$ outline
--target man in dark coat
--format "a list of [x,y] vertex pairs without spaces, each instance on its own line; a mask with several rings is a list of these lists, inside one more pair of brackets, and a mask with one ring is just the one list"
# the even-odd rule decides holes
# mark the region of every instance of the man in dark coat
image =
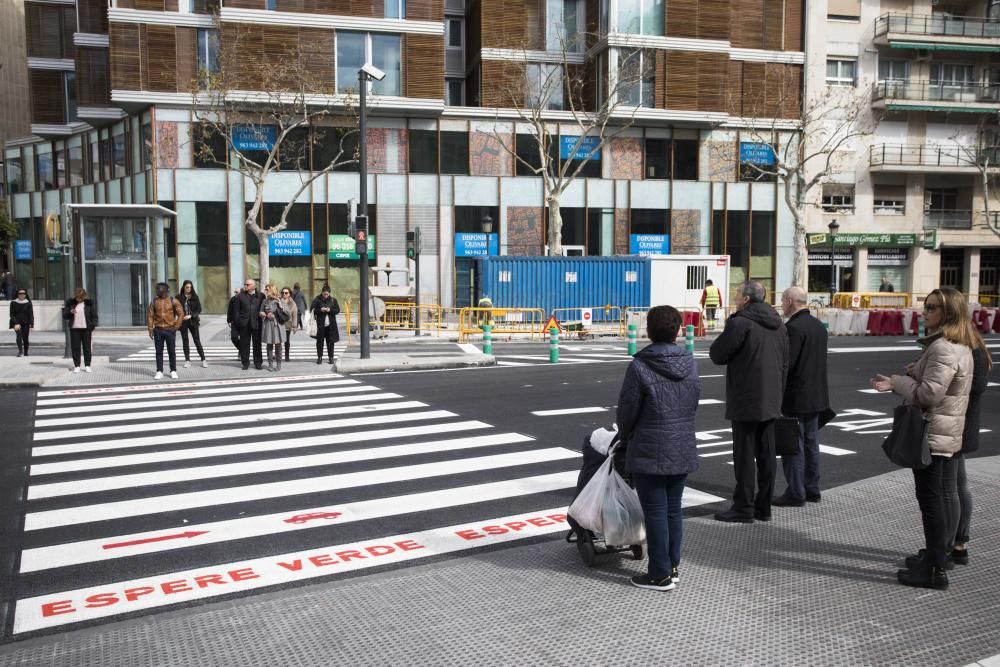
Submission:
[[307,312],[307,307],[306,298],[301,289],[300,285],[297,281],[293,286],[293,290],[292,297],[297,309],[297,322],[298,328],[302,329],[303,318]]
[[239,330],[236,321],[236,313],[238,297],[241,291],[240,289],[234,289],[232,298],[230,298],[227,310],[227,323],[230,328],[230,333],[231,341],[237,351],[238,358],[241,358],[239,336]]
[[249,279],[245,283],[244,289],[236,298],[235,319],[239,332],[241,362],[243,370],[248,370],[251,344],[253,348],[254,365],[257,370],[261,370],[263,363],[261,340],[261,324],[260,309],[263,298],[262,294],[256,290],[255,280]]
[[[775,310],[765,302],[766,291],[758,281],[744,284],[736,300],[739,310],[728,319],[723,332],[711,345],[710,358],[714,363],[727,366],[726,379],[726,418],[732,421],[734,469],[736,481],[732,509],[714,515],[718,521],[751,523],[755,520],[770,521],[775,472],[774,420],[781,415],[781,406],[788,360],[788,341],[782,321]],[[757,488],[755,497],[755,466]]]
[[819,453],[818,434],[820,415],[830,409],[827,373],[827,356],[828,334],[822,324],[809,313],[807,292],[799,287],[790,287],[782,294],[782,310],[786,318],[786,329],[789,341],[788,370],[781,410],[785,416],[798,418],[800,425],[799,452],[797,456],[782,457],[782,465],[787,485],[785,493],[773,500],[774,506],[802,507],[805,501],[819,502],[821,497],[819,486]]
[[621,441],[626,448],[626,468],[633,480],[643,509],[649,553],[648,573],[631,578],[633,586],[653,590],[671,590],[677,581],[682,532],[682,496],[686,476],[698,468],[695,421],[700,393],[698,371],[692,355],[674,343],[682,322],[681,314],[671,306],[655,306],[647,314],[647,333],[652,343],[635,355],[627,370],[619,398],[616,419]]

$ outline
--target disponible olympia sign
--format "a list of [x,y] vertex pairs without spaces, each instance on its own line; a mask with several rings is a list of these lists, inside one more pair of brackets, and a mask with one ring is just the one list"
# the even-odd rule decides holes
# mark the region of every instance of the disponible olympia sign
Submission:
[[[868,233],[837,233],[834,238],[834,246],[906,247],[918,245],[919,240],[918,235],[914,234]],[[808,246],[830,246],[830,239],[829,234],[808,234]]]
[[311,255],[312,250],[311,237],[311,231],[281,231],[270,234],[268,243],[269,247],[269,254],[272,256],[306,256]]

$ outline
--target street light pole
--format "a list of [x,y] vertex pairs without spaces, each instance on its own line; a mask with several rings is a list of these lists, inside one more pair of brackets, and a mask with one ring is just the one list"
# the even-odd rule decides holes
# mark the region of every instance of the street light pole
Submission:
[[835,238],[840,226],[834,218],[828,225],[830,236],[830,267],[831,271],[830,284],[830,307],[834,307],[834,298],[837,288],[835,261]]
[[359,196],[359,216],[363,222],[363,228],[356,230],[363,233],[363,241],[357,244],[360,256],[359,269],[360,274],[359,319],[360,359],[370,359],[368,278],[369,268],[367,245],[368,233],[367,214],[367,150],[366,133],[367,93],[368,75],[362,68],[359,72],[359,91],[360,97],[359,120],[359,169],[360,173]]

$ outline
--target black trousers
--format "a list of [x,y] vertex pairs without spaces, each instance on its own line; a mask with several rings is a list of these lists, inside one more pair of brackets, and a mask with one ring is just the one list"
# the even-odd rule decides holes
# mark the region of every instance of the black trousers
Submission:
[[243,366],[249,366],[250,350],[252,344],[254,364],[259,370],[262,366],[263,360],[261,342],[261,332],[260,328],[252,328],[248,326],[239,328],[239,338],[241,362]]
[[75,368],[81,366],[81,352],[85,366],[91,366],[92,342],[92,331],[88,329],[83,329],[71,328],[70,333],[71,352]]
[[200,324],[192,320],[185,320],[182,324],[180,330],[185,361],[190,361],[189,333],[195,345],[201,361],[205,361],[205,353],[200,338]]
[[230,325],[230,335],[231,341],[234,347],[239,351],[240,349],[240,338],[239,331],[238,327],[234,325]]
[[27,354],[29,350],[29,340],[30,328],[22,324],[21,329],[15,332],[17,345],[19,353]]
[[930,466],[921,470],[914,469],[915,492],[921,514],[926,549],[932,565],[939,568],[945,567],[950,542],[954,539],[955,523],[949,516],[950,512],[946,498],[946,489],[955,486],[957,475],[957,462],[953,457],[931,456],[932,462]]
[[321,360],[323,356],[323,348],[325,343],[328,358],[332,364],[334,360],[335,338],[335,330],[331,325],[317,328],[316,346],[317,352],[317,358]]
[[755,512],[768,517],[771,513],[771,503],[775,480],[776,468],[774,432],[774,420],[760,422],[750,422],[732,421],[734,469],[736,484],[733,496],[733,511],[749,515]]

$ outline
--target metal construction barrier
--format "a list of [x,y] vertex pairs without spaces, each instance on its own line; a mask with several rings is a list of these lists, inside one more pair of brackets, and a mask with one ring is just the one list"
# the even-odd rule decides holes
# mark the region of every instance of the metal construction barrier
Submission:
[[509,334],[528,334],[533,338],[541,335],[547,318],[542,309],[528,308],[486,308],[470,307],[461,309],[459,316],[459,341],[467,340],[469,336],[481,334],[483,326],[490,325],[493,336]]
[[[417,307],[414,303],[402,302],[385,302],[385,311],[377,319],[386,330],[405,330],[414,331],[417,327]],[[420,329],[428,331],[440,331],[442,320],[442,308],[435,304],[424,304],[419,305],[420,321]]]
[[[581,308],[562,308],[554,309],[551,313],[559,323],[562,330],[582,337],[591,336],[608,336],[623,337],[625,330],[625,309],[617,306],[606,305],[597,307]],[[589,314],[589,319],[585,316]]]
[[906,308],[911,305],[911,295],[907,293],[878,292],[874,293],[856,292],[852,293],[835,293],[832,307],[842,309],[860,308],[869,309],[886,308],[895,309]]
[[[684,336],[686,326],[690,325],[694,327],[694,336],[699,337],[705,336],[705,321],[703,311],[695,307],[678,309],[682,317],[682,322],[678,334],[678,341]],[[624,320],[625,327],[635,324],[639,338],[644,338],[646,334],[646,318],[649,308],[627,308]],[[721,319],[724,309],[719,308],[716,315]],[[722,331],[722,325],[717,330]]]

